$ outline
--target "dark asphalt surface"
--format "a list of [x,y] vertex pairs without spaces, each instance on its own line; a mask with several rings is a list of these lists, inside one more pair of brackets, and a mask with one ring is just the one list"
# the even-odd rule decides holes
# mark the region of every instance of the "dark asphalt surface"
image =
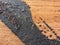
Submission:
[[[0,0],[0,18],[9,28],[10,28],[12,32],[16,34],[25,44],[26,45],[60,45],[60,42],[56,40],[50,40],[46,37],[44,35],[43,36],[41,32],[36,26],[33,22],[31,18],[30,6],[29,8],[28,4],[25,4],[27,3],[20,1],[19,3],[19,0],[1,0],[4,2],[6,3],[3,3],[2,4]],[[11,2],[9,3],[6,2]],[[2,8],[1,9],[1,7],[2,7]],[[33,25],[35,26],[32,26]]]

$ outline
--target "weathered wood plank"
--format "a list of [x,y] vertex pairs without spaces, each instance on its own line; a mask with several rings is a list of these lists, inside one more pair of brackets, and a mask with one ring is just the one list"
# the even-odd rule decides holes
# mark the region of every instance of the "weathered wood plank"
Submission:
[[[41,30],[43,30],[42,34],[46,35],[49,39],[57,39],[57,36],[58,36],[60,36],[60,0],[37,0],[39,1],[35,0],[25,0],[25,2],[32,8],[30,8],[32,16],[32,18],[37,27]],[[52,31],[47,27],[46,26],[43,22],[43,20],[46,21],[46,22],[49,26],[53,28],[53,31]],[[58,35],[56,36],[53,32],[54,31],[56,31],[54,32]],[[44,30],[47,32],[47,33],[44,33]],[[52,35],[52,37],[49,37],[49,35]],[[40,17],[43,19],[42,21],[40,18]],[[42,27],[38,26],[41,25],[42,25]],[[45,29],[43,28],[47,28]],[[49,31],[47,31],[47,30],[48,30]]]

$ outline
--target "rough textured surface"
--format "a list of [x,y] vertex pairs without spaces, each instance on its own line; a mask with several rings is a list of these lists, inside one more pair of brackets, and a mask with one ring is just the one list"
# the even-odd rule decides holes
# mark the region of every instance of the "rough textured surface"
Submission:
[[12,31],[11,33],[11,31],[1,20],[0,23],[0,45],[26,45],[20,40],[19,39]]
[[[55,40],[50,40],[46,37],[44,35],[42,35],[42,33],[41,33],[42,31],[40,31],[33,22],[31,17],[30,7],[25,2],[22,2],[20,1],[20,4],[17,4],[18,3],[14,4],[14,3],[0,3],[1,6],[0,6],[0,10],[2,10],[0,11],[0,18],[12,30],[12,32],[14,32],[26,45],[60,45],[60,42]],[[21,5],[20,4],[21,4]],[[1,8],[2,7],[2,8]]]

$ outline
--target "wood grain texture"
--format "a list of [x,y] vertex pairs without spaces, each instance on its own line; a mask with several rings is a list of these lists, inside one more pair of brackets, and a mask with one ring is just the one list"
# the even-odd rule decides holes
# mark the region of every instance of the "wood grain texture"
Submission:
[[12,33],[10,29],[2,22],[0,20],[0,45],[25,45],[16,35]]
[[[57,35],[58,36],[60,36],[60,0],[23,0],[32,8],[30,8],[32,16],[33,21],[40,30],[43,30],[42,34],[43,34],[49,38],[50,39],[57,39],[58,40],[56,36],[56,35],[54,35],[52,31],[47,27],[46,26],[40,18],[40,17],[45,21],[46,21],[47,24],[54,29],[54,30]],[[45,30],[46,32],[47,33],[44,32]],[[52,37],[49,36],[52,35]],[[41,27],[39,26],[42,25]],[[47,29],[44,29],[45,28]]]

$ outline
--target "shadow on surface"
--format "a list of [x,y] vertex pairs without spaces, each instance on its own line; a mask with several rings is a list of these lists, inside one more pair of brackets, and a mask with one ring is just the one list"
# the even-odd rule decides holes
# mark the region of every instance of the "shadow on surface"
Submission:
[[[1,8],[0,13],[0,20],[2,20],[12,31],[13,32],[27,45],[60,45],[60,42],[56,40],[50,40],[41,33],[41,32],[36,26],[33,22],[32,19],[29,5],[24,2],[20,1],[20,2],[19,4],[16,0],[17,3],[16,4],[10,3],[0,3],[0,8]],[[31,26],[34,25],[33,27]],[[15,24],[14,22],[15,20]],[[1,7],[2,6],[2,9]],[[13,19],[14,19],[14,20],[13,21]]]

